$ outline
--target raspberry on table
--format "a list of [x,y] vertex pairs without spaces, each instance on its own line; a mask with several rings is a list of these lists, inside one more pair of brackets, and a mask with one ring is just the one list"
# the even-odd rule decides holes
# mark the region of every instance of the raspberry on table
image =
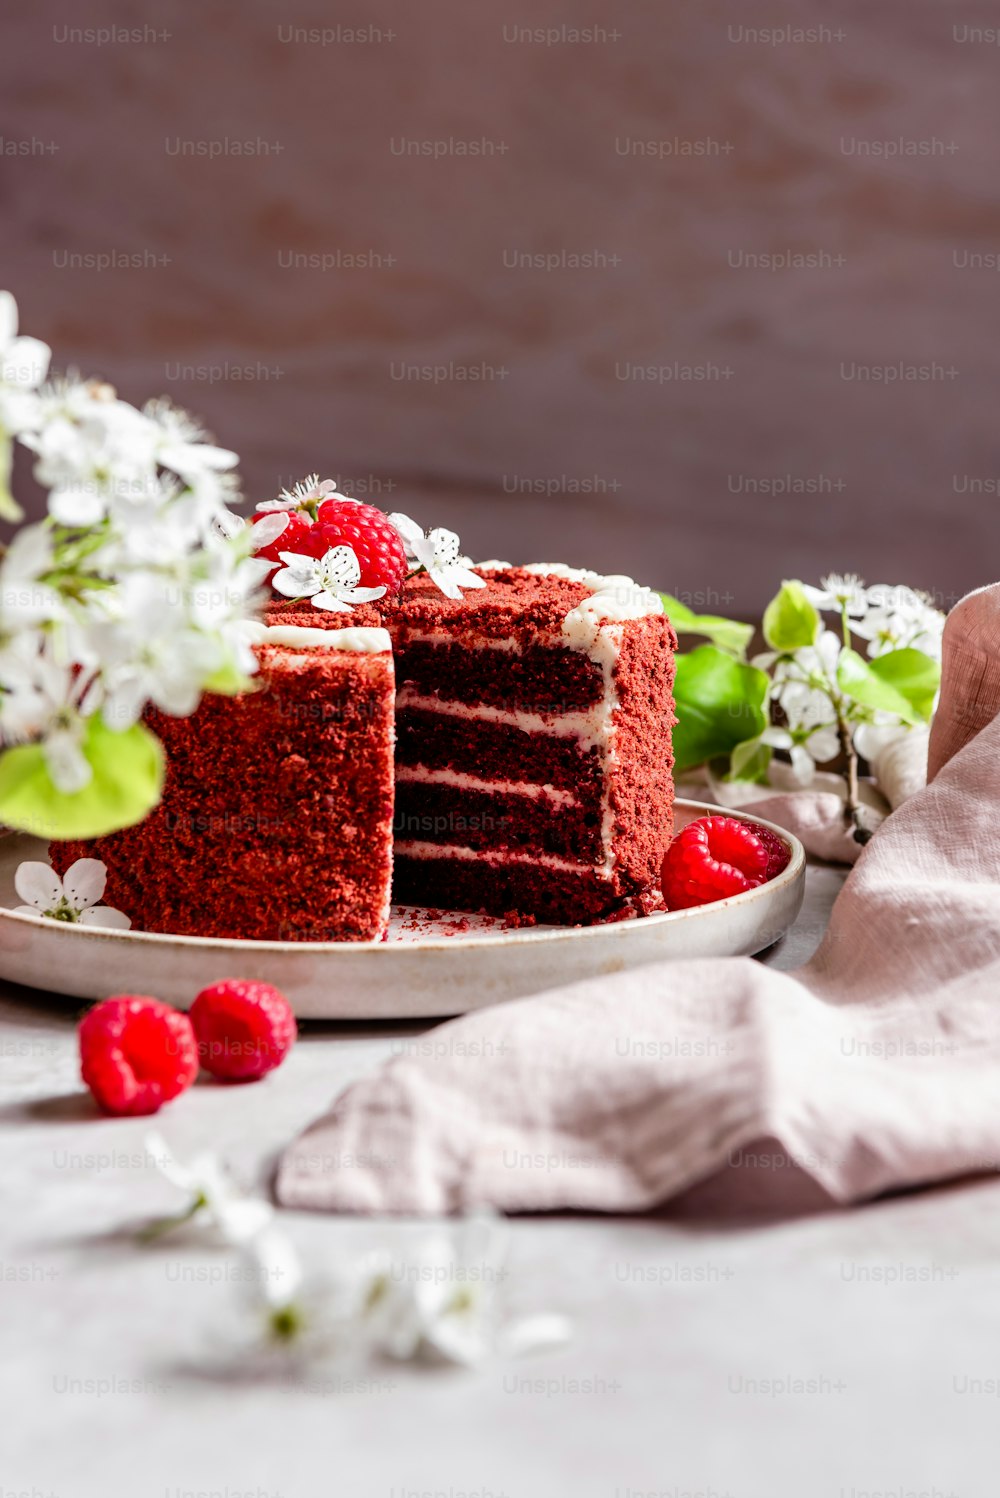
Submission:
[[665,853],[662,868],[663,893],[670,911],[717,901],[746,891],[766,882],[769,852],[748,823],[726,816],[707,816],[692,822],[676,835]]
[[254,1081],[279,1065],[292,1046],[297,1036],[296,1020],[288,1000],[277,988],[259,981],[227,979],[207,987],[197,995],[190,1011],[202,1066],[218,1079],[235,1082]]
[[407,574],[408,566],[403,541],[395,527],[384,513],[373,506],[348,500],[330,498],[319,505],[316,523],[308,540],[308,554],[320,559],[328,549],[345,544],[354,550],[361,568],[360,587],[385,587],[390,597],[398,592]]
[[[256,553],[257,557],[266,559],[278,566],[282,565],[280,553],[284,551],[299,554],[311,554],[308,550],[309,534],[313,527],[308,517],[302,511],[289,511],[288,522],[283,532],[275,540],[260,548]],[[253,523],[272,518],[270,513],[264,512],[253,516]]]
[[755,836],[763,845],[768,856],[767,869],[765,875],[765,882],[771,881],[787,867],[791,858],[791,849],[788,843],[770,828],[755,822],[750,825]]
[[148,1115],[192,1085],[198,1070],[198,1049],[189,1017],[166,1004],[146,996],[126,995],[111,997],[89,1010],[80,1023],[78,1033],[82,1077],[101,1109],[111,1115]]

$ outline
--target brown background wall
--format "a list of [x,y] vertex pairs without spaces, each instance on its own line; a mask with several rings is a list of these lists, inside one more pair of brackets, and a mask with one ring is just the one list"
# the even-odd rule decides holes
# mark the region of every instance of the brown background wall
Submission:
[[[33,2],[5,20],[0,72],[0,281],[20,298],[24,328],[55,343],[61,361],[106,374],[132,400],[165,391],[203,416],[219,440],[240,450],[248,495],[256,500],[312,468],[430,523],[453,524],[473,554],[597,563],[749,615],[784,576],[855,567],[873,581],[905,581],[936,590],[943,601],[998,574],[998,271],[970,265],[969,256],[1000,258],[1000,49],[971,30],[1000,24],[995,7],[972,0],[813,0],[757,7],[746,0],[496,5],[467,0],[267,3]],[[596,42],[511,40],[519,27],[600,27]],[[546,270],[508,263],[520,254],[593,255],[597,265]],[[410,155],[403,143],[486,142],[487,155]],[[750,27],[821,27],[816,40],[754,41]],[[888,384],[856,375],[902,364],[928,366],[930,377]],[[814,263],[773,271],[744,263],[747,254],[812,254]],[[302,40],[303,29],[375,27],[368,40]],[[98,44],[72,28],[140,27],[141,37]],[[99,271],[70,256],[137,255],[140,265]],[[436,363],[450,369],[438,383],[403,370]],[[481,382],[457,379],[456,368],[484,371]]]

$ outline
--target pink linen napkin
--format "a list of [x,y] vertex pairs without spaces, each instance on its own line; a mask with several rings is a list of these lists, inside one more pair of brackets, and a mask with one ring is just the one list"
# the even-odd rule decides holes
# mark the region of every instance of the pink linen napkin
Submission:
[[507,1212],[567,1208],[619,1211],[649,1208],[730,1167],[755,1142],[772,1140],[834,1199],[848,1203],[886,1190],[999,1167],[1000,1145],[1000,593],[999,584],[962,600],[946,626],[942,701],[930,740],[931,784],[890,816],[866,848],[836,903],[828,933],[811,963],[789,975],[744,958],[655,964],[617,977],[591,980],[467,1016],[434,1030],[431,1054],[400,1056],[351,1088],[283,1154],[277,1196],[287,1206],[351,1212],[452,1213],[487,1204]]

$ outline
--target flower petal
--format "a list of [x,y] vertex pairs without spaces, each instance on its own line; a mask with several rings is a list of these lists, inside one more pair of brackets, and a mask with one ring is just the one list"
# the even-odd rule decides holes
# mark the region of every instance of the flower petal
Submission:
[[196,1178],[194,1172],[178,1160],[171,1150],[163,1136],[158,1132],[150,1132],[145,1138],[145,1149],[163,1175],[182,1190],[196,1190]]
[[424,1328],[423,1341],[441,1357],[454,1363],[468,1367],[477,1367],[489,1359],[492,1349],[485,1325],[479,1321],[453,1315],[445,1315]]
[[285,1234],[272,1227],[256,1235],[246,1247],[255,1272],[260,1298],[270,1306],[279,1307],[287,1305],[294,1299],[302,1284],[302,1269],[294,1247]]
[[13,371],[14,378],[8,382],[34,389],[43,382],[47,374],[51,356],[51,348],[40,340],[28,337],[21,337],[6,346],[3,358],[3,365],[7,371]]
[[254,523],[252,533],[254,550],[258,551],[276,540],[287,530],[289,523],[289,515],[287,511],[269,513],[261,520]]
[[274,1211],[270,1204],[262,1199],[248,1198],[232,1198],[212,1203],[214,1218],[220,1233],[229,1244],[238,1245],[247,1243],[265,1228],[273,1218]]
[[428,566],[427,571],[433,582],[445,596],[455,600],[460,600],[462,596],[459,588],[451,582],[449,573],[433,566]]
[[63,880],[63,885],[66,896],[77,909],[82,910],[99,902],[105,891],[107,880],[107,869],[105,864],[97,859],[85,857],[77,860],[68,868]]
[[121,930],[129,930],[132,924],[131,920],[127,915],[113,907],[98,906],[82,910],[79,919],[79,924],[86,926],[108,929]]
[[103,517],[105,508],[103,500],[96,494],[85,492],[78,487],[61,489],[57,488],[50,491],[48,502],[49,513],[57,523],[69,527],[89,527],[98,523]]
[[486,587],[486,581],[463,565],[458,564],[452,566],[449,570],[449,577],[462,588],[481,588]]
[[791,749],[791,770],[794,777],[801,786],[805,787],[811,784],[815,775],[815,762],[805,748],[797,745]]
[[81,748],[77,737],[71,729],[56,729],[47,736],[43,743],[46,764],[53,782],[59,791],[71,796],[82,789],[92,780],[93,770]]
[[327,611],[350,612],[350,605],[342,601],[326,590],[314,594],[311,598],[312,606]]
[[404,542],[411,543],[423,539],[423,529],[409,517],[399,512],[391,512],[388,517],[389,521],[398,531]]
[[318,580],[304,578],[301,571],[287,567],[278,571],[272,579],[272,588],[288,597],[308,597],[320,591],[321,585]]
[[505,1356],[520,1356],[565,1345],[572,1338],[572,1323],[566,1317],[553,1313],[540,1313],[519,1320],[504,1328],[499,1337],[499,1349]]
[[9,291],[0,291],[0,353],[16,338],[18,326],[18,311],[15,299]]
[[19,865],[14,878],[15,889],[20,898],[37,911],[43,912],[56,906],[63,897],[63,882],[48,864],[37,861],[25,861]]
[[356,587],[342,591],[341,596],[352,603],[360,603],[378,600],[384,596],[387,590],[385,585],[381,585],[375,588],[365,587]]
[[327,587],[335,587],[338,593],[346,596],[349,591],[357,586],[360,580],[361,572],[360,562],[355,551],[350,545],[342,544],[328,549],[318,563]]

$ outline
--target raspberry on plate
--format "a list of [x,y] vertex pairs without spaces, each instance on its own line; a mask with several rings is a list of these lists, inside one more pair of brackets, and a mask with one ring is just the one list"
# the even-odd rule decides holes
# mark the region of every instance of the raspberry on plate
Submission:
[[385,587],[389,596],[398,592],[407,574],[408,567],[403,541],[395,527],[384,513],[373,506],[348,500],[330,498],[319,506],[316,523],[308,539],[308,554],[320,558],[331,548],[341,545],[351,546],[361,567],[360,587]]
[[791,859],[791,849],[787,842],[771,829],[755,822],[750,824],[754,835],[763,845],[768,856],[767,869],[765,875],[765,882],[771,881],[787,867]]
[[769,852],[748,823],[729,817],[720,815],[699,818],[681,830],[672,841],[664,857],[662,869],[663,893],[670,911],[717,901],[746,891],[766,882]]
[[296,1039],[298,1028],[288,999],[273,986],[258,981],[227,979],[207,987],[197,995],[190,1012],[202,1065],[217,1079],[236,1082],[256,1080],[280,1064]]
[[95,1006],[83,1017],[78,1032],[82,1077],[101,1109],[111,1115],[148,1115],[191,1085],[198,1072],[198,1054],[194,1032],[188,1016],[165,1004],[146,996],[124,995],[110,998]]
[[[273,541],[262,547],[256,552],[256,556],[270,561],[277,566],[282,565],[280,553],[284,551],[299,554],[309,554],[309,540],[312,524],[308,517],[301,511],[290,511],[287,518],[288,522],[281,534]],[[253,515],[253,523],[274,517],[266,512]]]

